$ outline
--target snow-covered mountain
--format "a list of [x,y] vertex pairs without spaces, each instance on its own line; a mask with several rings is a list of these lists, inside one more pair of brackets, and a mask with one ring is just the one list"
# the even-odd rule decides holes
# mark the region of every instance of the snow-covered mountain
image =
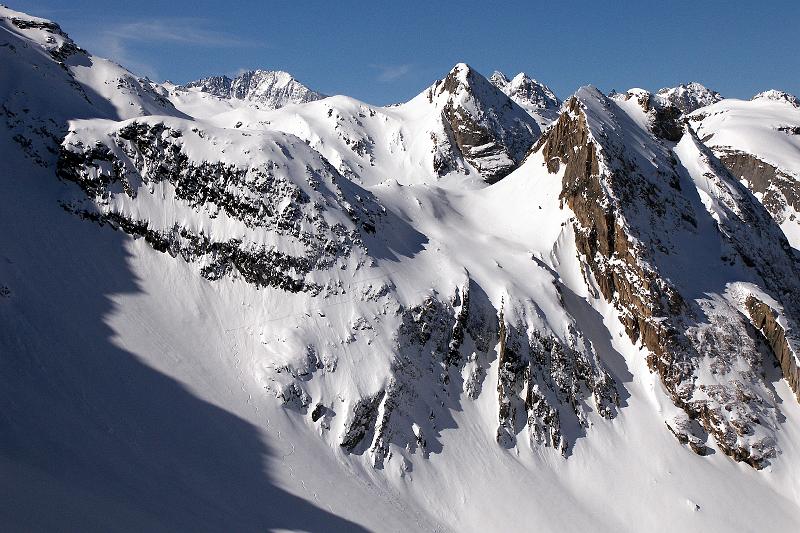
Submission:
[[772,90],[758,94],[749,101],[727,99],[713,105],[697,110],[688,117],[691,125],[706,145],[710,147],[731,172],[759,198],[783,230],[793,247],[800,250],[800,106],[796,97],[783,92]]
[[561,102],[549,87],[521,72],[510,80],[505,74],[497,70],[489,78],[491,82],[534,117],[539,125],[543,129],[557,118]]
[[[799,159],[786,149],[773,161],[760,139],[792,124],[792,103],[770,96],[747,102],[725,100],[690,112],[708,95],[695,86],[653,94],[639,89],[608,98],[593,87],[582,87],[562,105],[550,90],[524,75],[489,79],[462,63],[404,105],[378,108],[343,95],[282,106],[139,80],[117,65],[84,53],[56,24],[2,7],[0,11],[0,92],[4,121],[0,126],[0,409],[0,461],[5,505],[0,505],[0,522],[13,530],[420,530],[713,531],[746,530],[795,531],[800,504],[795,465],[800,461],[800,337],[800,263],[765,196],[747,188],[756,178],[732,165],[719,146],[737,146],[789,172]],[[715,113],[750,117],[733,145]]]
[[682,84],[676,87],[663,88],[658,91],[655,96],[663,102],[673,105],[679,109],[685,114],[690,113],[698,109],[718,102],[724,98],[718,93],[696,82],[692,82],[687,84]]
[[297,80],[289,73],[282,71],[252,70],[241,73],[232,79],[227,76],[213,76],[190,82],[186,84],[173,87],[176,91],[205,93],[223,99],[233,99],[245,101],[269,109],[276,109],[291,104],[299,104],[322,99],[327,96],[310,89]]

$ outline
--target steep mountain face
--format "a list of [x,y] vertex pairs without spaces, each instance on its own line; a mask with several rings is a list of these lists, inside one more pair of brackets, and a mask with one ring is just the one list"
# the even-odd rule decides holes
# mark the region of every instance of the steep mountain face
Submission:
[[543,129],[558,117],[561,102],[550,88],[522,72],[516,75],[513,79],[509,79],[505,74],[496,70],[488,80],[536,119],[541,129]]
[[[429,227],[423,234],[380,205],[374,195],[344,178],[328,161],[294,136],[275,132],[229,132],[199,127],[181,119],[136,119],[118,123],[73,122],[60,151],[58,176],[79,186],[82,194],[61,204],[68,211],[143,239],[156,250],[195,264],[200,275],[212,281],[231,276],[259,288],[277,288],[286,300],[298,293],[300,308],[346,304],[344,313],[332,320],[320,315],[327,327],[322,331],[305,314],[261,332],[288,340],[290,345],[256,361],[258,381],[286,406],[309,416],[330,442],[351,453],[368,455],[374,467],[381,467],[403,448],[402,465],[441,447],[437,438],[462,400],[492,393],[484,385],[494,348],[499,342],[495,439],[505,448],[513,447],[521,433],[538,446],[553,447],[566,456],[574,442],[574,429],[591,425],[590,412],[612,419],[619,403],[617,386],[570,313],[558,303],[561,288],[546,267],[538,273],[546,288],[514,290],[499,307],[487,294],[498,292],[485,276],[471,277],[470,270],[485,271],[492,256],[443,260],[421,254],[420,244],[434,240]],[[389,253],[406,265],[391,270],[431,272],[394,277],[378,259]],[[373,363],[366,369],[358,367],[357,352],[373,352]],[[374,280],[367,285],[345,283],[346,278]],[[165,201],[173,207],[166,212],[159,207]]]
[[[701,98],[632,91],[610,98],[587,86],[569,98],[543,135],[537,113],[558,104],[551,92],[524,76],[490,82],[463,63],[408,103],[382,109],[341,95],[277,109],[232,97],[232,83],[166,91],[82,50],[53,23],[2,8],[0,91],[6,123],[0,123],[0,202],[0,355],[0,484],[11,505],[0,505],[0,521],[16,529],[249,530],[518,530],[520,499],[530,502],[530,520],[547,530],[737,529],[754,518],[771,531],[793,531],[799,507],[794,466],[800,458],[800,337],[800,263],[778,225],[753,193],[723,165],[699,115],[732,102],[722,101],[682,118]],[[791,118],[791,102],[772,94],[749,103],[748,112]],[[515,99],[524,100],[540,111],[528,113]]]
[[699,108],[723,100],[720,95],[698,83],[694,82],[671,88],[663,88],[654,94],[643,89],[635,88],[629,90],[624,93],[614,93],[609,96],[625,108],[629,112],[633,112],[631,104],[639,106],[644,114],[643,120],[648,123],[648,129],[658,137],[675,143],[683,137],[683,117],[689,113]]
[[220,98],[241,100],[256,104],[268,109],[276,109],[291,104],[305,103],[322,99],[327,96],[310,89],[295,79],[289,73],[282,71],[250,70],[232,78],[225,76],[214,76],[190,82],[174,88],[179,91],[196,91],[206,93]]
[[614,100],[632,116],[638,116],[637,122],[643,125],[658,138],[673,142],[679,141],[683,137],[682,111],[670,101],[643,89],[633,88],[624,93],[616,93],[609,96]]
[[783,230],[793,247],[800,250],[800,108],[795,97],[778,91],[767,91],[756,96],[750,101],[729,99],[698,110],[690,115],[688,119],[702,141],[709,146],[730,171],[758,197]]
[[[779,416],[769,384],[760,377],[766,364],[784,359],[783,350],[793,354],[783,370],[789,383],[797,383],[797,341],[786,338],[788,346],[777,353],[767,346],[755,327],[763,329],[763,320],[753,316],[750,302],[759,302],[781,316],[786,332],[797,330],[799,264],[783,235],[758,202],[736,182],[714,156],[688,131],[673,150],[615,103],[594,89],[581,89],[567,104],[567,112],[540,142],[550,172],[564,171],[563,201],[575,212],[576,247],[602,295],[618,309],[629,338],[649,349],[648,364],[659,375],[673,402],[687,414],[667,423],[673,433],[700,455],[707,453],[707,434],[712,435],[724,453],[760,468],[775,456]],[[711,277],[694,271],[693,262],[713,271]]]
[[440,175],[451,172],[459,166],[458,159],[463,158],[479,172],[488,183],[496,182],[511,172],[524,157],[541,132],[537,122],[504,93],[467,65],[462,63],[455,66],[445,78],[436,82],[426,93],[427,100],[441,112],[446,137],[434,139],[437,156],[434,160],[434,170]]

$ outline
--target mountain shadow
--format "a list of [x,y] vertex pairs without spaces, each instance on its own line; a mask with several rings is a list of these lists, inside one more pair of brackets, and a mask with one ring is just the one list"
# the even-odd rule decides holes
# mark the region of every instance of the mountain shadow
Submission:
[[141,291],[127,261],[124,234],[86,222],[59,209],[56,199],[60,188],[50,168],[34,168],[4,130],[0,131],[0,151],[8,155],[0,172],[0,197],[5,200],[0,213],[0,328],[0,522],[4,531],[261,531],[277,529],[316,531],[360,531],[364,529],[276,486],[268,470],[268,457],[275,455],[256,426],[191,394],[182,384],[144,364],[137,356],[116,345],[106,319],[114,309],[109,294],[135,295]]

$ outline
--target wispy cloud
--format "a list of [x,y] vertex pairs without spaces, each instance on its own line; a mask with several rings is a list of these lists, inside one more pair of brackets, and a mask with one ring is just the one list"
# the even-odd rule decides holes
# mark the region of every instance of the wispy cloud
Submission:
[[378,81],[388,83],[403,77],[409,73],[412,69],[412,65],[408,64],[392,65],[380,65],[374,64],[369,66],[379,71],[377,78]]
[[237,47],[252,46],[258,44],[216,30],[208,29],[209,22],[205,19],[191,18],[171,18],[167,19],[152,19],[129,22],[113,26],[105,31],[125,41],[170,42],[191,45],[214,47]]
[[92,38],[92,42],[88,43],[96,54],[107,56],[135,72],[157,79],[159,77],[155,66],[139,59],[132,49],[135,45],[144,43],[153,44],[161,43],[176,46],[187,46],[213,48],[240,48],[264,45],[260,42],[246,40],[230,34],[209,28],[210,20],[197,18],[161,18],[124,22],[106,26]]

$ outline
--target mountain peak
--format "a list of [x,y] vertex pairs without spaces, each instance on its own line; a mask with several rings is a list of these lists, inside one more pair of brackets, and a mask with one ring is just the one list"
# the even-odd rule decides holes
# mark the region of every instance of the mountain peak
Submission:
[[279,70],[275,71],[256,69],[243,72],[233,78],[223,75],[204,78],[176,87],[177,90],[187,91],[192,90],[207,93],[221,98],[248,101],[275,109],[291,104],[311,102],[327,96],[312,90],[294,78],[290,73]]
[[518,103],[524,107],[528,106],[540,109],[558,109],[562,103],[548,86],[531,77],[525,72],[518,73],[513,79],[509,79],[506,75],[499,71],[495,71],[489,81]]
[[499,88],[507,84],[511,81],[502,71],[496,70],[492,74],[489,79],[490,82]]
[[655,94],[662,102],[672,104],[686,114],[690,113],[700,108],[718,102],[724,98],[719,93],[710,89],[698,82],[690,82],[685,84],[681,84],[675,87],[662,88]]
[[800,100],[795,96],[789,93],[783,91],[772,89],[757,94],[750,99],[753,100],[768,100],[787,103],[795,107],[800,107]]
[[518,73],[513,79],[509,79],[505,74],[496,70],[489,81],[529,113],[542,128],[557,118],[561,102],[549,87],[523,72]]
[[497,181],[512,171],[521,161],[540,133],[540,128],[533,117],[482,75],[465,63],[458,63],[450,71],[447,76],[433,84],[425,93],[429,102],[441,110],[442,122],[445,130],[436,144],[435,170],[441,176],[462,167],[460,160],[467,160],[487,182]]

